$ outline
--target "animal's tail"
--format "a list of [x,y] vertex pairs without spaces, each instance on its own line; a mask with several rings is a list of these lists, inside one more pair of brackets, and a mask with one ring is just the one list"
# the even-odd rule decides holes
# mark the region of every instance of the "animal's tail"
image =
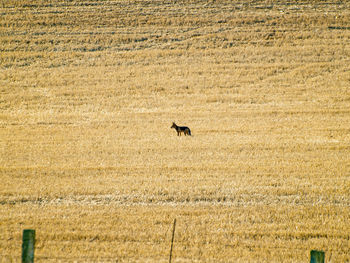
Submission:
[[188,132],[191,137],[191,131],[192,130],[188,129]]

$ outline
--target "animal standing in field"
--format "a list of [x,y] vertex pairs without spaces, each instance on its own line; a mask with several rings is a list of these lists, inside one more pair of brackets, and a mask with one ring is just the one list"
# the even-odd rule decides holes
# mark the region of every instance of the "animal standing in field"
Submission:
[[173,128],[177,131],[177,135],[180,136],[181,136],[182,131],[186,137],[187,134],[188,135],[192,136],[191,135],[191,132],[189,128],[190,127],[182,126],[178,126],[173,122],[172,126],[170,127]]

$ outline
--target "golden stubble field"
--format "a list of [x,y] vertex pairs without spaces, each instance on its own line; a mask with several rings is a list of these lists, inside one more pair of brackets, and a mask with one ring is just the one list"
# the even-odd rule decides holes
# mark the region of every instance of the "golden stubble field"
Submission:
[[[350,5],[345,1],[195,1],[65,1],[1,0],[0,8],[0,262],[16,262],[20,261],[22,230],[28,228],[36,229],[36,262],[168,262],[173,219],[177,219],[172,262],[308,262],[311,248],[325,250],[327,262],[350,262]],[[170,127],[173,122],[191,127],[193,137],[178,136]]]

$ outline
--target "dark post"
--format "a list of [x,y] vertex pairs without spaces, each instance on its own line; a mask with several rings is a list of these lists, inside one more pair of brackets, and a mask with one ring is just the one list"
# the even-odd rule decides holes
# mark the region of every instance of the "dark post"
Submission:
[[310,256],[311,260],[310,258],[310,263],[324,263],[325,261],[325,253],[322,251],[311,250]]
[[35,237],[35,230],[26,229],[24,230],[23,231],[22,253],[22,263],[33,263],[34,261],[34,255]]
[[172,255],[173,245],[174,239],[175,229],[176,223],[176,219],[174,219],[173,228],[172,236],[171,245],[170,253],[169,258],[169,263],[171,263]]

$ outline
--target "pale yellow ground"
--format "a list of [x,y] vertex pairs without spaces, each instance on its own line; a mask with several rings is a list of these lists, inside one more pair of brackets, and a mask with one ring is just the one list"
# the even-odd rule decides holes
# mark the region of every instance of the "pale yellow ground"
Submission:
[[[350,262],[350,6],[347,2],[289,1],[69,1],[23,1],[0,1],[0,262],[20,262],[22,229],[36,229],[36,262],[168,262],[173,219],[177,219],[172,262],[308,262],[311,249],[325,250],[327,262]],[[178,136],[170,127],[173,122],[191,127],[193,137]]]

